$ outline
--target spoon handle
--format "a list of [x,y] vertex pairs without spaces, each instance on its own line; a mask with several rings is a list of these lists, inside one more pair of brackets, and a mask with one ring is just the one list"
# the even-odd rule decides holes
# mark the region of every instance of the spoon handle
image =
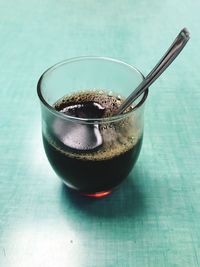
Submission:
[[139,85],[129,96],[120,107],[117,113],[118,114],[120,114],[124,112],[142,93],[156,80],[175,59],[184,47],[189,39],[189,34],[188,30],[185,28],[181,30],[181,31],[177,36],[175,40],[161,59],[151,71]]

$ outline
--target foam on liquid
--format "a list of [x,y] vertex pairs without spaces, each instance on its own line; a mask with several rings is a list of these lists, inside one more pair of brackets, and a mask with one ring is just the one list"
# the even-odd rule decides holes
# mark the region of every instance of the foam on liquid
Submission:
[[[87,150],[83,151],[75,150],[69,150],[67,147],[59,145],[53,137],[54,136],[47,136],[48,141],[55,149],[69,157],[84,160],[107,160],[120,155],[124,153],[133,148],[138,142],[141,137],[141,133],[140,129],[136,128],[134,121],[135,119],[133,115],[132,115],[125,118],[115,122],[109,123],[104,123],[99,125],[99,130],[101,134],[103,142],[101,146],[96,150]],[[77,104],[81,107],[82,104],[90,102],[97,103],[102,110],[102,117],[109,117],[113,115],[118,109],[121,104],[125,99],[118,97],[110,95],[103,91],[99,92],[95,91],[83,91],[70,95],[72,96],[65,96],[54,104],[54,108],[58,111],[65,113],[66,107],[71,106]]]

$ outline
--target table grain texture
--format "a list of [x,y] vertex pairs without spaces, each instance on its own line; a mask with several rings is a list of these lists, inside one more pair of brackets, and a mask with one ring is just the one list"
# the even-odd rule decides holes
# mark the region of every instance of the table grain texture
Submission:
[[[200,163],[200,119],[200,4],[200,0],[135,0],[95,1],[89,0],[34,0],[0,0],[0,267],[94,267],[148,267],[200,267]],[[165,51],[176,35],[185,25],[191,31],[191,39],[181,55],[151,88],[145,111],[145,133],[143,147],[138,162],[128,178],[121,188],[110,196],[99,200],[92,200],[69,193],[55,174],[47,161],[42,145],[40,119],[40,107],[36,92],[37,81],[42,72],[50,66],[64,59],[84,55],[94,55],[114,57],[136,66],[146,75]]]

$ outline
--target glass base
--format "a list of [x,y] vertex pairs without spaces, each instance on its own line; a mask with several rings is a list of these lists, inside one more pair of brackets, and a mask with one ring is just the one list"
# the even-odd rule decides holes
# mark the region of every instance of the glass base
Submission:
[[77,190],[67,183],[66,181],[62,180],[63,182],[67,187],[69,189],[72,191],[77,193],[83,196],[94,198],[99,198],[104,197],[111,194],[112,192],[112,190],[108,191],[103,191],[89,194],[87,193],[81,192]]
[[103,192],[92,193],[94,194],[89,194],[81,193],[81,195],[94,198],[99,198],[104,197],[111,194],[113,192],[111,191],[101,191]]

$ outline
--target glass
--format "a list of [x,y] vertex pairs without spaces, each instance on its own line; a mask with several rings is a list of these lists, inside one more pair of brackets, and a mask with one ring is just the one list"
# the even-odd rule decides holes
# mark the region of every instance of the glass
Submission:
[[123,62],[109,58],[99,57],[81,57],[67,60],[57,64],[45,71],[39,80],[37,90],[41,102],[43,143],[47,157],[54,170],[57,174],[68,187],[77,191],[84,195],[95,197],[99,197],[107,195],[123,181],[127,177],[134,165],[139,155],[142,144],[143,134],[143,123],[144,103],[148,94],[148,90],[136,101],[129,112],[121,115],[116,115],[105,118],[96,118],[92,117],[80,118],[65,114],[56,110],[54,104],[64,96],[68,96],[87,91],[100,95],[105,93],[107,97],[114,97],[116,102],[127,97],[138,84],[143,80],[143,75],[135,68]]

